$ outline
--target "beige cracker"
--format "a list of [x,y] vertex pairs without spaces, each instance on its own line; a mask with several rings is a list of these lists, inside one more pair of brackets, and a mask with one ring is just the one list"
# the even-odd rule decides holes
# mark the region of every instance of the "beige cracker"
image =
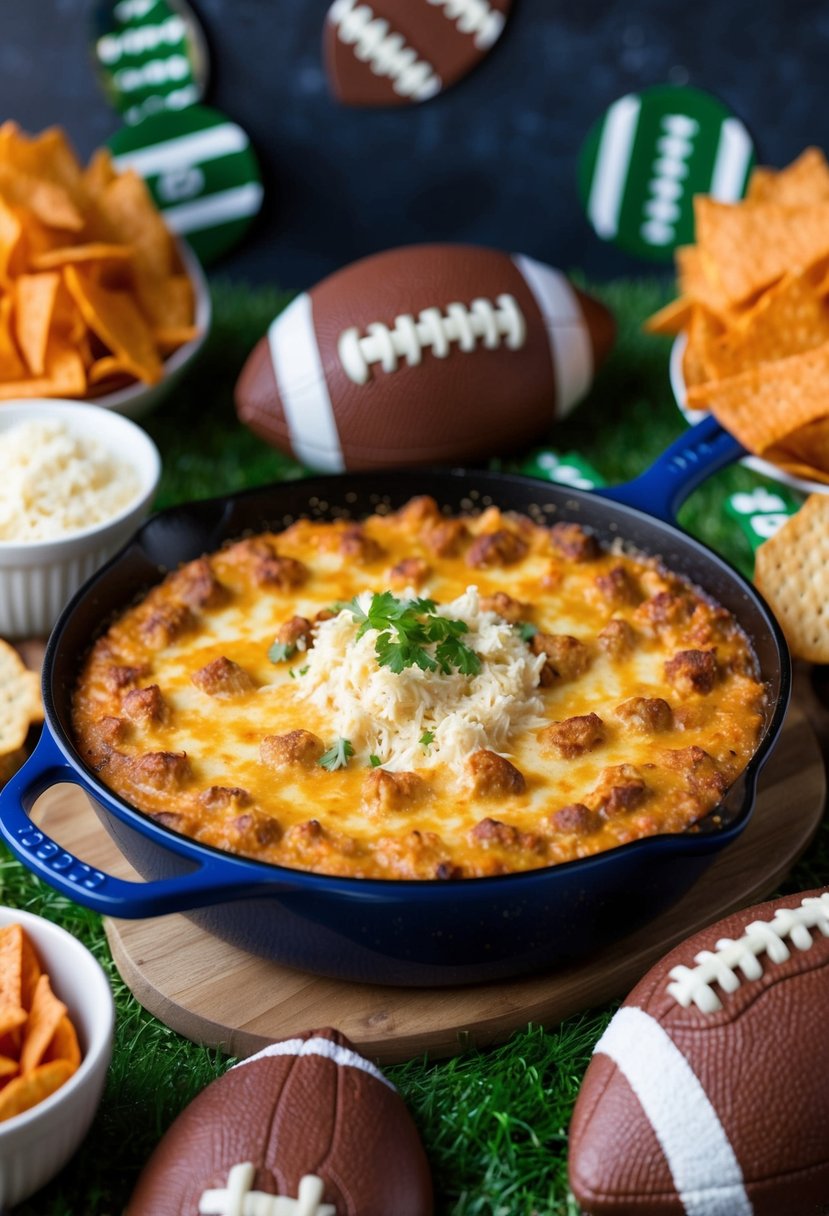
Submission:
[[755,582],[778,618],[794,656],[815,663],[829,663],[829,496],[815,493],[809,497],[800,511],[794,516],[770,539],[761,546],[756,555]]

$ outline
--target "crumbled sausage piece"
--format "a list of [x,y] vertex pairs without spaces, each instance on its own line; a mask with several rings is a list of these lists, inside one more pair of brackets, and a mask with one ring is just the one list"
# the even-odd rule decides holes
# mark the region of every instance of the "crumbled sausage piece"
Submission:
[[190,822],[187,817],[179,813],[167,811],[157,812],[150,811],[149,813],[155,822],[168,829],[187,835],[191,834]]
[[567,804],[549,816],[550,826],[559,831],[579,835],[587,835],[597,830],[600,825],[599,816],[582,803]]
[[325,748],[321,739],[311,732],[303,729],[296,729],[282,735],[265,736],[260,745],[260,758],[266,765],[278,769],[297,765],[307,768],[313,767],[324,754]]
[[89,724],[87,732],[89,746],[84,751],[92,765],[99,765],[104,763],[115,747],[124,741],[127,733],[127,724],[125,720],[116,716],[107,715]]
[[481,749],[471,754],[465,763],[472,792],[481,797],[490,797],[522,794],[526,787],[525,778],[519,769],[503,757],[487,749]]
[[577,523],[560,522],[553,525],[549,530],[550,539],[555,548],[564,556],[578,562],[584,562],[596,559],[600,553],[600,548],[596,538]]
[[479,536],[472,542],[466,557],[467,565],[474,568],[487,568],[511,565],[523,559],[528,550],[527,542],[514,532],[502,529],[494,532]]
[[228,598],[228,589],[221,584],[214,573],[208,558],[200,558],[183,566],[170,578],[169,583],[173,589],[176,597],[193,609],[211,609],[221,607]]
[[689,621],[694,611],[694,602],[689,596],[668,591],[661,591],[643,602],[636,610],[635,617],[638,624],[651,633],[659,633],[666,629],[680,627]]
[[664,664],[665,677],[681,694],[686,695],[693,693],[706,694],[711,692],[716,681],[717,671],[715,651],[685,650],[676,654]]
[[344,530],[340,539],[339,548],[340,554],[361,562],[369,563],[377,561],[385,555],[385,551],[381,545],[366,533],[362,525],[358,524],[349,524]]
[[608,818],[636,809],[644,800],[648,791],[646,784],[635,766],[627,764],[605,768],[600,775],[599,781],[590,796],[600,814]]
[[277,843],[283,834],[279,820],[256,809],[250,809],[233,819],[229,825],[233,846],[242,851],[258,852],[258,848],[265,847]]
[[228,699],[246,694],[256,687],[254,680],[240,665],[224,656],[219,656],[191,675],[191,682],[204,693],[218,699]]
[[719,800],[726,788],[726,780],[713,757],[703,749],[697,746],[691,746],[686,748],[675,750],[667,750],[661,753],[660,759],[668,767],[683,774],[688,788],[695,794],[702,796],[711,804]]
[[[455,869],[446,856],[446,848],[441,838],[437,833],[415,829],[403,835],[385,836],[377,839],[375,851],[378,862],[383,866],[388,874],[398,878],[413,878],[422,877],[425,871],[430,870],[439,878],[454,873]],[[436,873],[440,867],[446,867],[441,874]]]
[[252,797],[248,791],[239,787],[228,787],[213,785],[201,792],[198,797],[199,804],[208,812],[214,812],[223,811],[233,807],[243,808],[249,806],[252,802]]
[[669,704],[663,698],[649,698],[638,696],[625,701],[616,707],[615,714],[626,726],[645,734],[652,734],[672,729],[674,723],[673,712]]
[[599,716],[592,712],[585,715],[579,715],[555,722],[542,730],[540,737],[541,742],[557,750],[561,756],[568,759],[576,757],[592,750],[604,741],[604,723]]
[[481,596],[480,601],[481,610],[495,612],[508,622],[514,624],[526,619],[532,611],[531,605],[515,599],[503,591],[497,591],[493,595]]
[[188,606],[182,603],[163,602],[151,608],[141,624],[140,631],[143,641],[153,649],[163,649],[196,626],[196,620]]
[[521,834],[518,828],[495,819],[487,817],[479,821],[470,831],[469,835],[473,842],[487,846],[495,844],[507,848],[515,846]]
[[410,556],[403,559],[392,568],[389,573],[389,582],[391,587],[397,590],[404,589],[410,586],[418,588],[425,582],[432,572],[432,568],[422,557]]
[[433,554],[440,557],[456,557],[470,534],[466,525],[461,519],[443,519],[433,526],[428,527],[421,532],[420,537],[425,547]]
[[435,866],[434,877],[439,880],[451,880],[458,879],[463,877],[463,867],[448,861],[441,861]]
[[318,611],[315,615],[314,619],[315,623],[321,623],[333,619],[338,614],[327,607]]
[[122,712],[129,720],[137,724],[149,725],[163,722],[168,715],[168,707],[158,685],[151,685],[144,688],[130,690],[123,699],[122,706]]
[[613,567],[608,573],[595,576],[595,585],[602,596],[615,606],[631,605],[639,603],[641,596],[635,581],[623,565]]
[[326,832],[317,819],[312,819],[292,826],[286,832],[286,838],[300,847],[308,848],[316,845],[325,838]]
[[541,671],[541,685],[548,686],[558,681],[575,679],[586,671],[590,664],[590,650],[584,643],[569,635],[561,635],[538,632],[531,638],[530,647],[533,654],[546,656],[546,662]]
[[412,527],[416,527],[428,522],[440,519],[440,513],[437,502],[429,495],[420,495],[412,498],[396,512],[397,517],[406,524]]
[[633,648],[635,640],[635,633],[629,623],[622,619],[612,618],[597,635],[598,643],[606,653],[614,657],[622,657]]
[[309,576],[308,568],[301,562],[292,558],[279,556],[273,544],[263,537],[253,537],[237,542],[221,552],[223,560],[240,569],[248,572],[255,583],[261,587],[275,587],[280,590],[289,590],[303,584]]
[[174,792],[180,790],[192,776],[190,764],[185,752],[177,753],[161,751],[145,753],[137,757],[122,757],[121,761],[135,785],[159,792]]
[[276,642],[285,646],[296,648],[300,640],[304,641],[306,650],[313,642],[313,632],[311,622],[303,616],[296,615],[280,625],[276,635]]
[[385,815],[391,812],[405,810],[421,801],[429,790],[423,779],[413,772],[390,772],[379,767],[367,775],[363,783],[361,808],[370,815]]
[[104,670],[103,677],[104,683],[109,691],[115,693],[134,685],[149,674],[150,669],[148,664],[143,664],[131,666],[114,664],[109,666]]
[[252,570],[256,563],[276,556],[276,551],[272,543],[263,537],[249,537],[236,542],[224,548],[221,552],[221,557],[225,562],[237,567]]

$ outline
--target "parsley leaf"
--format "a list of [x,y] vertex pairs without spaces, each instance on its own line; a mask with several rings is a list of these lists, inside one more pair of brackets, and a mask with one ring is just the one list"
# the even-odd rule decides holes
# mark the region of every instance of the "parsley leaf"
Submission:
[[300,668],[298,674],[302,676],[307,673],[309,669],[309,665],[307,664]]
[[268,658],[273,664],[289,659],[296,653],[297,647],[295,643],[281,643],[275,641],[268,650],[267,655]]
[[530,642],[535,635],[539,632],[538,627],[530,622],[524,621],[520,621],[514,625],[515,630],[524,642]]
[[422,735],[419,740],[420,744],[427,748],[430,746],[434,739],[434,732],[427,730]]
[[375,754],[371,754],[369,757],[369,762],[372,768],[380,767],[381,763],[380,757]]
[[[362,609],[355,599],[350,604],[342,606],[351,612],[360,624],[355,640],[359,640],[370,628],[376,631],[375,651],[379,665],[388,667],[395,675],[410,667],[417,667],[424,671],[440,671],[448,676],[454,669],[465,675],[477,675],[482,667],[479,656],[459,638],[468,631],[467,623],[438,615],[435,601],[424,598],[401,600],[390,591],[373,595],[367,611]],[[435,646],[433,654],[427,647]]]
[[355,753],[350,740],[343,738],[338,738],[335,742],[323,755],[318,761],[318,765],[329,771],[333,771],[346,767],[349,758]]

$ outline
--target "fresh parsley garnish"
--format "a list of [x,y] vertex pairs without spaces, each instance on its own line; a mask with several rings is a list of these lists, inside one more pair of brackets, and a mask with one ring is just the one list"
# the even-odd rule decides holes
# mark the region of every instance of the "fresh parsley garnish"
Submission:
[[309,669],[309,665],[307,664],[300,668],[299,669],[298,673],[301,677],[305,675]]
[[297,647],[295,643],[281,643],[277,641],[272,644],[267,653],[268,659],[273,663],[277,663],[289,659],[296,653]]
[[355,597],[349,604],[340,606],[351,612],[359,624],[355,640],[359,640],[371,628],[378,632],[375,649],[379,665],[386,666],[397,675],[407,668],[415,666],[425,671],[439,670],[448,675],[455,669],[462,674],[471,676],[479,673],[481,668],[480,657],[460,639],[468,630],[467,623],[437,615],[435,601],[423,598],[408,600],[398,599],[392,592],[374,593],[366,611]]
[[434,732],[427,730],[422,735],[419,740],[420,744],[425,748],[428,748],[432,743],[434,739]]
[[355,753],[350,740],[343,738],[338,738],[335,742],[323,755],[317,764],[329,771],[333,771],[346,767],[349,758]]
[[527,621],[520,621],[514,626],[515,630],[524,642],[530,642],[535,635],[539,632],[538,627]]
[[369,757],[369,762],[372,768],[378,767],[382,764],[380,757],[375,754],[371,754]]

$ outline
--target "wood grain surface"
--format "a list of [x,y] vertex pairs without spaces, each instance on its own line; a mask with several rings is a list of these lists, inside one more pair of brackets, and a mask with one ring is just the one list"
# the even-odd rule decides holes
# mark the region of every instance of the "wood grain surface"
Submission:
[[[763,774],[755,813],[747,829],[681,901],[654,923],[577,966],[512,981],[454,989],[404,989],[348,983],[307,975],[254,957],[216,939],[178,914],[144,921],[106,921],[106,932],[119,972],[142,1005],[163,1022],[190,1039],[239,1056],[254,1053],[269,1042],[312,1027],[334,1025],[347,1034],[363,1053],[385,1064],[427,1053],[436,1058],[456,1054],[471,1043],[484,1047],[501,1041],[530,1021],[549,1025],[626,993],[647,968],[684,937],[736,909],[754,903],[773,891],[808,845],[823,815],[826,791],[825,768],[816,734],[799,703],[790,710],[780,741]],[[83,795],[71,786],[58,786],[44,794],[35,808],[35,818],[64,846],[93,865],[123,877],[137,877],[105,833]],[[816,720],[821,711],[817,701],[805,703],[809,720]]]

